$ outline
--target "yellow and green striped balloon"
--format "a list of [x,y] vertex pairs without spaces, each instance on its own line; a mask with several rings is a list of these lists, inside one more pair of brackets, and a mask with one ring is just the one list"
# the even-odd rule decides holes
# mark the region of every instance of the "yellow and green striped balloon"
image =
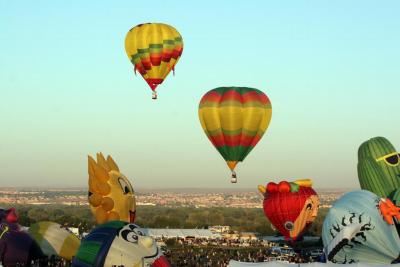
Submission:
[[48,221],[43,221],[31,225],[28,230],[29,234],[39,245],[45,255],[50,256],[58,256],[68,260],[72,260],[72,258],[76,253],[80,245],[80,241],[75,235],[64,228],[60,225],[56,223]]
[[201,100],[199,106],[199,118],[202,126],[208,138],[226,161],[234,176],[235,176],[234,170],[238,162],[242,162],[259,141],[264,134],[271,120],[272,110],[270,101],[266,94],[257,89],[245,87],[220,87],[211,90],[204,95]]
[[125,47],[127,55],[134,67],[135,74],[137,70],[141,74],[155,94],[155,90],[158,85],[162,83],[171,70],[173,70],[179,59],[183,50],[183,39],[177,30],[173,27],[169,25],[161,23],[148,23],[135,26],[128,32],[125,41]]

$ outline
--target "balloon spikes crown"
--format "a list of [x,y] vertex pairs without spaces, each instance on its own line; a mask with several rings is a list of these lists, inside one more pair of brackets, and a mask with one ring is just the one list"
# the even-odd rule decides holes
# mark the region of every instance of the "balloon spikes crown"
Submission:
[[266,194],[279,192],[281,193],[298,192],[300,186],[305,187],[312,187],[312,183],[313,184],[311,179],[300,179],[293,182],[291,182],[283,181],[277,184],[273,182],[270,182],[266,185],[268,186],[258,185],[258,189],[261,194],[264,195]]
[[89,184],[89,203],[95,207],[102,206],[106,209],[107,203],[109,199],[106,197],[111,191],[111,187],[107,182],[110,178],[110,172],[119,172],[119,168],[111,156],[107,156],[106,160],[102,153],[97,153],[97,162],[90,156],[88,156],[88,162]]

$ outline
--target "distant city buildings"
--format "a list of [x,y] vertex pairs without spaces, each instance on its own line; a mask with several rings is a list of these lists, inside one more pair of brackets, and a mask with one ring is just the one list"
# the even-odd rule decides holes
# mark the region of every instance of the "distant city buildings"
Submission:
[[218,225],[216,226],[210,226],[208,229],[213,233],[218,234],[222,234],[229,233],[231,231],[231,227],[229,226],[224,226]]
[[[162,191],[160,190],[156,192],[150,192],[136,193],[136,201],[138,206],[153,206],[176,207],[191,207],[195,208],[212,207],[252,208],[262,208],[263,202],[262,196],[257,191],[227,192],[193,192],[194,190],[178,192],[168,192],[168,190]],[[20,204],[43,205],[51,204],[70,205],[88,205],[87,196],[87,191],[82,189],[66,190],[68,189],[51,189],[46,190],[42,189],[14,189],[0,188],[0,203],[7,204]],[[328,190],[326,189],[319,192],[321,208],[327,208],[331,207],[332,203],[343,194],[346,190]]]

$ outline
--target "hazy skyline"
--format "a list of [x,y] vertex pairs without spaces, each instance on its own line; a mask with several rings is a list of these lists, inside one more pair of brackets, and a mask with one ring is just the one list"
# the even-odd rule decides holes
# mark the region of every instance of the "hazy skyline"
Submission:
[[[396,124],[395,114],[400,94],[399,88],[400,34],[399,2],[395,1],[323,1],[209,1],[193,2],[159,1],[115,1],[66,2],[60,1],[0,1],[0,123],[0,186],[85,186],[87,182],[87,156],[100,152],[111,154],[124,174],[138,187],[233,187],[256,188],[258,184],[286,179],[313,178],[316,188],[358,187],[357,169],[357,149],[362,142],[376,136],[386,136],[397,149],[400,145],[400,128]],[[258,88],[268,95],[272,104],[272,120],[265,135],[246,160],[237,166],[238,184],[229,184],[230,172],[225,162],[203,133],[197,114],[198,103],[203,94],[215,87],[232,85]],[[125,54],[124,41],[127,31],[134,26],[146,22],[163,22],[174,26],[183,35],[184,49],[174,77],[170,74],[158,90],[159,100],[151,100],[151,91],[140,75],[133,76],[133,67]]]

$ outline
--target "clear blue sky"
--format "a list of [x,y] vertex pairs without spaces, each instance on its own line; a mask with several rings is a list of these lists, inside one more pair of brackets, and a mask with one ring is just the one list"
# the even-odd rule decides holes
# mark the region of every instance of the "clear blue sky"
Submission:
[[[258,184],[286,179],[313,178],[316,187],[358,187],[356,167],[358,146],[365,140],[378,135],[387,137],[395,146],[400,147],[399,107],[400,95],[400,2],[392,1],[135,1],[0,1],[0,186],[87,186],[87,155],[101,151],[114,157],[123,173],[129,177],[136,187],[254,187]],[[273,114],[269,129],[255,149],[238,168],[239,182],[236,186],[229,183],[230,173],[223,160],[203,133],[197,115],[198,102],[203,94],[212,88],[229,85],[254,87],[264,91],[272,100]],[[133,68],[125,54],[124,47],[125,34],[132,27],[143,22],[161,22],[173,25],[184,38],[184,49],[182,57],[176,68],[176,77],[170,75],[159,88],[159,100],[151,101],[151,92],[141,76],[133,76]]]

